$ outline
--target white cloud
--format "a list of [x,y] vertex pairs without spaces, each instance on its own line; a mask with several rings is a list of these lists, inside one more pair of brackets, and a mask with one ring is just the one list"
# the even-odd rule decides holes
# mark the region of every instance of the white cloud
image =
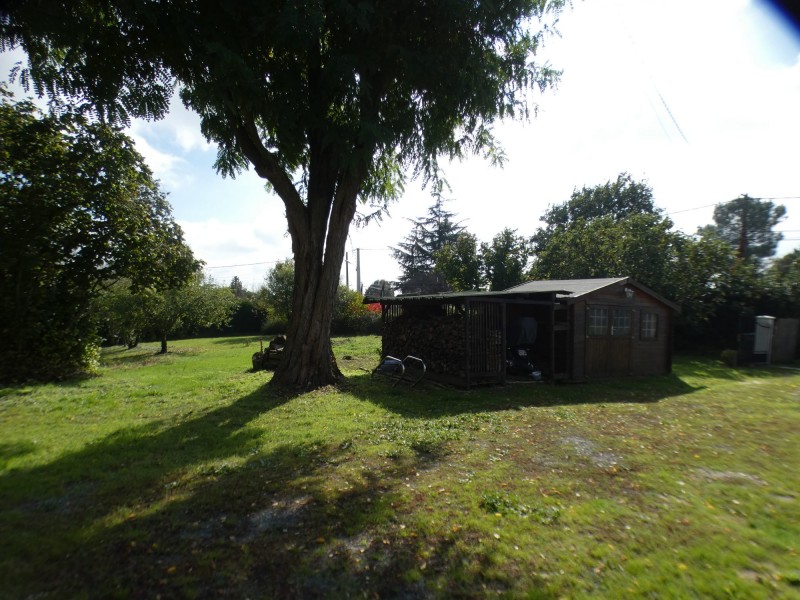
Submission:
[[176,142],[184,152],[189,152],[194,150],[198,150],[206,152],[214,150],[215,146],[206,141],[200,130],[200,119],[196,114],[186,109],[176,96],[172,101],[170,111],[170,129]]
[[134,141],[137,150],[144,158],[146,163],[154,173],[155,178],[159,180],[164,188],[171,189],[177,189],[194,179],[189,169],[187,161],[181,155],[165,152],[157,149],[144,137],[137,132],[138,128],[134,126],[129,129],[127,133]]
[[206,271],[220,282],[229,282],[234,275],[239,276],[245,286],[254,290],[261,284],[267,271],[278,261],[291,257],[291,241],[284,233],[286,228],[280,203],[273,199],[264,203],[261,210],[246,222],[236,221],[226,222],[217,217],[199,221],[179,220],[187,242],[197,258],[206,261]]

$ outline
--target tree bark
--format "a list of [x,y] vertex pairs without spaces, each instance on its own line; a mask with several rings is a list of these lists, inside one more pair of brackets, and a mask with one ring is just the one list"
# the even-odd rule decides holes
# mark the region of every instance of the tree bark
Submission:
[[337,167],[337,157],[323,147],[322,136],[310,136],[307,198],[305,203],[275,157],[261,142],[255,125],[252,121],[241,126],[236,137],[238,144],[259,175],[270,182],[284,203],[295,263],[294,294],[286,345],[272,379],[274,385],[308,390],[336,383],[342,376],[333,354],[330,339],[330,327],[349,226],[355,214],[358,193],[367,175],[372,149],[361,148],[353,149],[354,165],[346,170]]
[[330,327],[349,226],[355,213],[357,194],[364,176],[356,172],[333,181],[337,174],[329,165],[316,163],[318,173],[312,173],[306,219],[299,223],[289,221],[295,260],[295,275],[292,314],[287,333],[287,342],[282,358],[272,380],[275,385],[311,389],[335,383],[342,377],[333,353],[330,340]]
[[168,353],[167,339],[167,335],[166,334],[162,334],[161,339],[161,343],[160,354],[164,354]]

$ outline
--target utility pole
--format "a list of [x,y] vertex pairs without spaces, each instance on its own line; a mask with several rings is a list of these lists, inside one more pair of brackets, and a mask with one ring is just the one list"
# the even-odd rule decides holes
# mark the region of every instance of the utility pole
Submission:
[[739,239],[737,251],[738,257],[743,260],[747,257],[748,241],[748,204],[749,198],[746,194],[743,195],[739,204],[740,208],[740,226]]
[[359,293],[363,292],[362,291],[361,276],[361,271],[360,248],[356,248],[356,288]]
[[346,275],[346,286],[349,290],[349,256],[347,252],[346,253],[345,257]]

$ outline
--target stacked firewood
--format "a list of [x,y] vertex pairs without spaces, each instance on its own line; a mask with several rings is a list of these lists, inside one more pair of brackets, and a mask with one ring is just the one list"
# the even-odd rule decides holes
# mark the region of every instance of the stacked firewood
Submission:
[[465,317],[461,315],[450,315],[434,314],[422,316],[401,316],[391,320],[385,325],[383,335],[383,348],[384,354],[402,359],[407,355],[415,356],[422,359],[430,372],[465,378]]
[[261,350],[252,355],[252,367],[253,371],[268,369],[274,369],[282,355],[287,339],[283,336],[278,336],[271,340],[267,349],[263,349],[263,340],[261,344]]

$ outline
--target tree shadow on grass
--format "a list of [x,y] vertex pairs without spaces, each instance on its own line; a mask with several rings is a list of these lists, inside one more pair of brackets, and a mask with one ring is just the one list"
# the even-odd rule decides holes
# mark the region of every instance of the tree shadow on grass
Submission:
[[8,463],[11,459],[27,455],[36,452],[36,445],[30,442],[15,442],[11,443],[5,442],[0,442],[0,469],[5,469]]
[[651,403],[667,398],[693,393],[705,388],[691,385],[676,375],[624,378],[577,384],[558,384],[540,383],[496,385],[465,390],[439,387],[422,382],[413,388],[403,383],[393,387],[392,380],[364,373],[350,376],[348,380],[348,390],[359,398],[373,403],[402,416],[416,418],[434,418],[469,413],[499,411],[532,407],[568,406],[586,404]]
[[218,345],[237,346],[246,347],[254,344],[258,345],[262,340],[266,347],[272,338],[277,337],[274,335],[266,335],[260,336],[248,336],[232,337],[216,338],[211,341],[212,344]]
[[104,349],[101,356],[101,361],[104,366],[109,367],[144,366],[158,363],[165,360],[186,358],[198,355],[200,353],[190,348],[170,349],[167,354],[160,353],[160,346],[155,344],[151,344],[147,346],[140,346],[130,349],[123,347],[116,347]]
[[[0,553],[0,576],[10,597],[234,597],[326,598],[331,597],[373,597],[426,598],[438,595],[480,598],[485,581],[480,564],[491,564],[491,549],[464,551],[465,542],[455,533],[435,538],[417,534],[403,524],[406,482],[419,470],[439,460],[435,453],[404,453],[387,462],[384,468],[365,468],[364,455],[336,438],[282,444],[265,450],[269,432],[251,423],[266,411],[305,397],[275,396],[268,389],[262,389],[225,406],[173,425],[163,422],[122,430],[43,466],[11,471],[0,476],[0,537],[6,541]],[[508,581],[490,581],[499,590],[514,584]]]
[[[244,456],[256,444],[260,431],[246,427],[256,416],[288,399],[267,397],[262,389],[231,404],[173,425],[160,421],[119,430],[74,452],[62,456],[47,464],[26,469],[14,469],[0,475],[0,537],[9,543],[0,552],[2,571],[12,566],[12,571],[35,580],[40,574],[28,571],[27,564],[41,566],[40,551],[57,565],[62,552],[69,552],[71,546],[100,524],[115,520],[119,511],[135,511],[152,503],[175,476],[207,463]],[[41,536],[41,548],[30,544],[30,538]]]

